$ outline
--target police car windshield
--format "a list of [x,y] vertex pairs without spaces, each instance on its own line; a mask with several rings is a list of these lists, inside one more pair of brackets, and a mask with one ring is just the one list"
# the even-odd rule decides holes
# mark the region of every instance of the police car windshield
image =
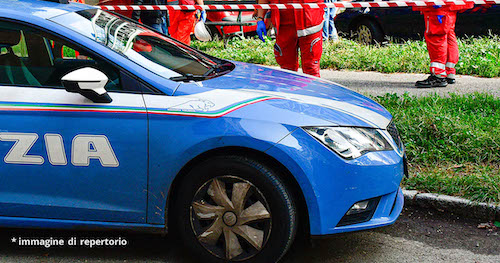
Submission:
[[205,78],[209,78],[218,75],[219,70],[213,74],[215,68],[227,63],[215,58],[207,56],[184,44],[167,37],[145,27],[130,20],[125,19],[117,15],[103,11],[99,9],[90,9],[66,14],[52,18],[52,21],[57,23],[92,39],[99,43],[108,47],[147,69],[165,78],[179,79],[183,76],[199,76]]

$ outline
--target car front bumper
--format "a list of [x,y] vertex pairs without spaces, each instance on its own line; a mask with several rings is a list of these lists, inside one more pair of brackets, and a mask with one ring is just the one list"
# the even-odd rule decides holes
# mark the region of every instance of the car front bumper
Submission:
[[330,234],[355,231],[365,230],[373,228],[381,227],[393,224],[399,216],[403,208],[404,202],[404,198],[403,193],[401,187],[398,190],[392,193],[382,196],[380,201],[371,219],[365,222],[342,226],[337,226],[331,230]]
[[[332,151],[301,129],[297,129],[267,152],[273,156],[286,166],[295,178],[301,188],[307,207],[309,218],[310,232],[311,236],[319,236],[367,229],[389,225],[395,222],[403,208],[404,199],[400,185],[402,179],[404,175],[404,161],[402,156],[395,151],[370,152],[354,160],[344,160]],[[371,216],[366,220],[349,224],[339,224],[351,207],[358,202],[377,198],[378,201]]]

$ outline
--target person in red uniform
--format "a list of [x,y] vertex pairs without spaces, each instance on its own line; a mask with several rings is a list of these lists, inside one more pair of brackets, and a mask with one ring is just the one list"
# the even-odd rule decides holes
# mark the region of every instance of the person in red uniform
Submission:
[[426,7],[413,7],[414,10],[419,11],[424,15],[426,30],[424,34],[431,62],[430,67],[431,75],[425,80],[416,82],[415,86],[419,88],[444,87],[450,84],[454,84],[456,71],[455,66],[459,59],[459,52],[455,32],[455,25],[458,11],[472,8],[474,3],[467,3],[464,5],[430,6]]
[[[190,36],[193,31],[196,20],[195,15],[196,11],[184,11],[176,10],[170,12],[170,25],[169,32],[171,37],[190,46],[191,37]],[[194,5],[195,3],[199,5],[204,5],[204,0],[174,0],[172,1],[167,1],[169,5]],[[206,14],[204,10],[201,10],[200,20],[206,21]]]
[[[307,74],[320,77],[320,61],[323,49],[322,46],[323,42],[322,35],[324,12],[323,8],[311,8],[305,7],[302,9],[287,9],[283,10],[271,9],[271,20],[276,29],[276,42],[274,48],[275,57],[277,62],[281,68],[290,70],[297,71],[299,67],[298,49],[300,52],[303,72]],[[258,4],[268,4],[311,3],[323,3],[325,0],[258,0]],[[266,10],[259,9],[257,12],[257,32],[261,40],[265,41],[263,37],[266,33],[266,27],[263,21]]]

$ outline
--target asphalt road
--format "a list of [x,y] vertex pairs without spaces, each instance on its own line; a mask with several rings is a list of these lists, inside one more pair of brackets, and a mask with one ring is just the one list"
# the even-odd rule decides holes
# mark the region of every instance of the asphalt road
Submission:
[[[466,219],[436,211],[428,211],[410,207],[406,208],[396,224],[381,229],[340,235],[314,241],[313,244],[303,241],[296,242],[283,261],[287,263],[298,262],[318,263],[333,262],[399,262],[435,263],[440,262],[461,262],[496,263],[500,262],[500,230],[477,229],[478,224],[482,221]],[[189,253],[182,248],[182,244],[172,237],[163,237],[159,235],[118,232],[93,232],[22,230],[2,229],[0,236],[0,262],[165,262],[180,263],[197,262]],[[13,238],[63,238],[67,240],[71,237],[81,239],[118,238],[127,240],[128,244],[124,246],[90,248],[83,246],[66,246],[48,248],[20,246],[11,242]]]
[[373,72],[340,71],[326,70],[321,70],[321,77],[338,83],[363,94],[382,95],[388,93],[396,93],[400,94],[407,93],[419,96],[435,93],[442,95],[446,95],[451,92],[460,94],[464,93],[483,92],[490,93],[500,98],[500,78],[482,78],[467,76],[457,76],[457,83],[443,88],[418,89],[413,86],[417,80],[422,80],[428,77],[428,75],[420,74],[408,74],[402,73],[388,74]]

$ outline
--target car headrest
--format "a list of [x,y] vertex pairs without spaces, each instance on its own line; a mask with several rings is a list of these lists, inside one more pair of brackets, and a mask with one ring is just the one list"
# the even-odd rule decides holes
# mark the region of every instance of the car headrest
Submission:
[[0,47],[11,47],[16,45],[20,42],[21,38],[21,33],[18,29],[18,31],[0,31]]

